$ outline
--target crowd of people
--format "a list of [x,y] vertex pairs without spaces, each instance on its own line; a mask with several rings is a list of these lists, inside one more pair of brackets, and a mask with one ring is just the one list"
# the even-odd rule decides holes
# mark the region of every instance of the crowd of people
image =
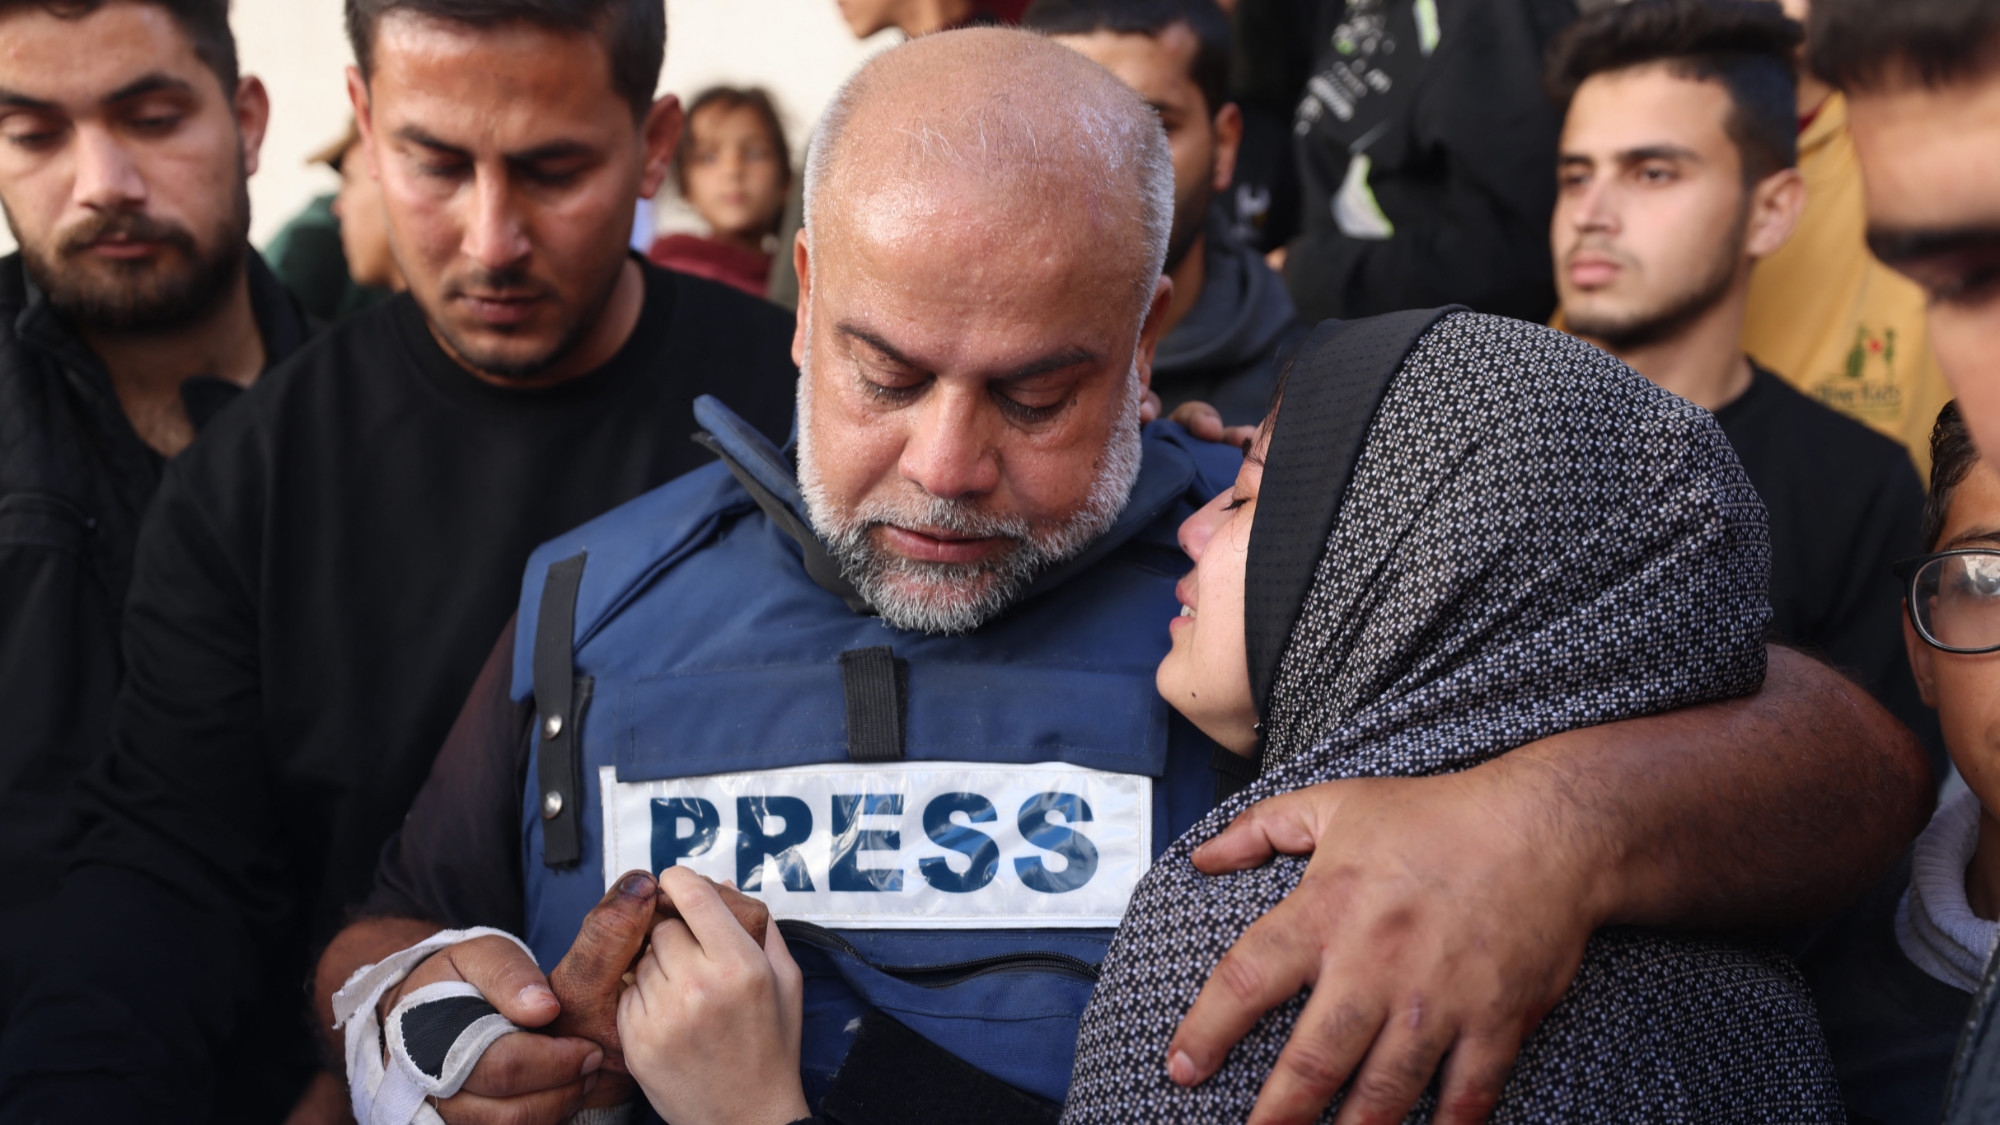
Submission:
[[[851,30],[907,37],[848,78],[795,161],[781,106],[755,86],[657,93],[669,28],[664,0],[346,0],[352,127],[317,155],[341,180],[258,251],[247,196],[272,108],[237,59],[227,0],[0,0],[0,199],[19,247],[0,269],[0,1120],[330,1123],[1370,1121],[1987,1121],[2000,1111],[2000,785],[1992,761],[2000,607],[2000,335],[1997,0],[840,0]],[[645,200],[674,190],[705,230],[654,237]]]

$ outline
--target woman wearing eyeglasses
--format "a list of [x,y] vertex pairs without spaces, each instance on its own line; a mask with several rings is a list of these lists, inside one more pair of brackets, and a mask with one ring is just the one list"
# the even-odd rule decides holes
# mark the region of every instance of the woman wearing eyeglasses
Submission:
[[1812,939],[1800,961],[1814,992],[1851,1117],[1896,1125],[1939,1121],[1954,1049],[2000,925],[2000,826],[1992,810],[2000,807],[2000,583],[2000,474],[1978,456],[1955,404],[1946,404],[1932,432],[1932,484],[1922,520],[1927,553],[1895,567],[1905,593],[1905,639],[1910,662],[1925,703],[1937,709],[1948,753],[1970,790],[1947,796],[1901,866],[1848,914]]

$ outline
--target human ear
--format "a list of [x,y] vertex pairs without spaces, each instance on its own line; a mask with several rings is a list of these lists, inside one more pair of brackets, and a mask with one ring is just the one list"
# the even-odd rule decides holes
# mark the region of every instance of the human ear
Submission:
[[1753,188],[1750,221],[1745,247],[1752,258],[1762,258],[1774,253],[1788,240],[1802,213],[1807,201],[1807,189],[1802,176],[1795,168],[1786,168],[1764,179]]
[[795,236],[794,247],[794,264],[799,286],[794,338],[791,352],[794,364],[802,369],[807,348],[810,316],[808,311],[812,297],[812,280],[810,257],[810,245],[806,230],[802,228]]
[[685,124],[685,115],[677,97],[670,94],[658,98],[649,109],[642,125],[641,136],[644,153],[644,162],[640,195],[652,199],[671,170],[674,153]]
[[1171,278],[1163,274],[1156,281],[1154,292],[1141,330],[1134,362],[1143,387],[1149,390],[1155,352],[1167,309],[1171,303],[1173,286]]
[[1232,183],[1244,132],[1244,124],[1241,110],[1234,102],[1223,105],[1214,115],[1212,122],[1212,132],[1214,140],[1214,172],[1211,185],[1213,191],[1226,192]]
[[243,149],[242,158],[246,176],[254,174],[258,169],[261,147],[269,123],[270,107],[268,94],[260,79],[253,76],[245,76],[239,80],[232,102]]
[[1902,626],[1907,657],[1922,700],[1926,706],[1937,709],[1934,660],[1937,652],[1918,635],[1909,616],[1907,602],[1903,603]]

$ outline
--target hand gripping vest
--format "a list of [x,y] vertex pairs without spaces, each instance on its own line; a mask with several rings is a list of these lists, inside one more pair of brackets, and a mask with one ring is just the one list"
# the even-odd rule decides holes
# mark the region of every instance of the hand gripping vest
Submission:
[[541,547],[529,561],[518,621],[512,695],[536,701],[536,743],[522,803],[527,939],[545,971],[559,961],[610,881],[625,871],[683,864],[764,898],[806,975],[803,1069],[808,1098],[817,1105],[865,1024],[893,1016],[888,1038],[912,1036],[1033,1097],[1060,1103],[1067,1089],[1078,1021],[1125,900],[1154,855],[1214,804],[1216,746],[1164,705],[1153,685],[1187,561],[1175,542],[1179,522],[1231,481],[1241,458],[1234,449],[1195,441],[1171,423],[1147,427],[1141,473],[1122,517],[1085,555],[1043,577],[1014,609],[967,637],[903,633],[869,614],[809,533],[792,468],[777,449],[710,398],[696,407],[706,443],[724,457]]

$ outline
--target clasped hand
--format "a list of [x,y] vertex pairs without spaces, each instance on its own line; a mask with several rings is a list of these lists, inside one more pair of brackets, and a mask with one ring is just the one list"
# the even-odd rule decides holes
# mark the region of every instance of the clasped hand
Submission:
[[[677,1125],[740,1121],[777,1125],[806,1116],[797,1078],[803,983],[769,914],[757,911],[765,928],[761,948],[714,887],[692,872],[672,868],[660,883],[641,871],[625,874],[585,918],[567,955],[546,978],[521,948],[499,938],[479,938],[448,947],[424,961],[380,1003],[385,1013],[407,992],[443,979],[470,982],[505,1017],[528,1031],[505,1035],[486,1050],[458,1094],[436,1105],[447,1125],[557,1125],[580,1108],[621,1105],[644,1093]],[[755,1082],[713,1081],[718,1074],[757,1074]],[[771,1070],[738,1070],[780,1057],[787,1061]],[[679,919],[659,921],[662,905],[678,911]]]

